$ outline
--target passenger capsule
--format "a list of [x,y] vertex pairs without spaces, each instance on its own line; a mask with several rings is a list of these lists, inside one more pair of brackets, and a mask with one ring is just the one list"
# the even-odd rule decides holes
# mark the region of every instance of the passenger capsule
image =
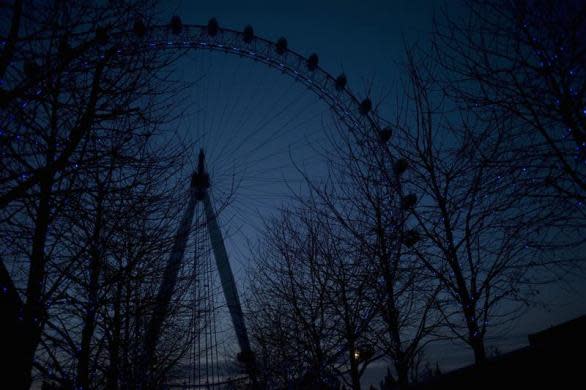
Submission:
[[392,130],[390,127],[386,127],[380,130],[379,131],[379,138],[382,144],[383,143],[387,143],[390,139],[392,136]]
[[403,159],[398,159],[394,164],[393,169],[396,174],[399,175],[403,174],[407,169],[408,168],[408,164],[407,160]]
[[403,209],[408,210],[412,209],[416,204],[417,200],[417,196],[415,194],[411,193],[403,197],[402,202],[401,200],[402,207]]
[[318,54],[312,53],[307,60],[307,67],[310,71],[314,71],[317,67],[319,62],[319,59],[317,55]]
[[254,31],[252,27],[253,26],[248,25],[244,28],[243,35],[243,41],[246,43],[251,43],[254,37]]
[[412,247],[420,240],[420,236],[419,232],[414,229],[409,229],[411,230],[406,231],[403,235],[402,241],[404,245],[408,247]]
[[182,26],[182,21],[180,17],[176,15],[177,16],[173,16],[170,22],[170,26],[171,30],[174,35],[178,35],[182,32],[183,24]]
[[34,60],[30,60],[25,62],[23,68],[24,73],[26,77],[30,78],[34,78],[38,77],[40,71],[40,67]]
[[341,74],[336,78],[335,85],[336,83],[336,88],[339,92],[340,91],[344,90],[347,84],[347,79],[345,75],[346,74]]
[[96,34],[95,39],[97,43],[101,45],[105,45],[108,41],[109,38],[107,29],[104,27],[97,27],[96,30]]
[[276,44],[276,52],[281,55],[283,54],[287,51],[288,43],[286,39],[287,38],[282,37],[280,38],[279,38]]
[[142,19],[138,18],[137,18],[134,23],[133,28],[133,32],[137,37],[142,38],[146,33],[146,27]]
[[372,107],[372,103],[370,99],[369,98],[365,98],[360,104],[359,107],[359,111],[361,115],[366,115],[371,111]]
[[219,24],[216,18],[213,18],[209,20],[207,26],[207,33],[208,35],[213,37],[214,36],[219,32]]

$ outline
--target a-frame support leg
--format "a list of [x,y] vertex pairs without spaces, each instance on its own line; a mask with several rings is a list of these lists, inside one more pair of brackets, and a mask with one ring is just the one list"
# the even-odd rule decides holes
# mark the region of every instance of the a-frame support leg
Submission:
[[220,278],[223,291],[226,301],[236,333],[240,348],[243,354],[250,354],[251,350],[240,301],[232,270],[228,258],[222,234],[218,225],[209,194],[206,192],[203,199],[210,239]]

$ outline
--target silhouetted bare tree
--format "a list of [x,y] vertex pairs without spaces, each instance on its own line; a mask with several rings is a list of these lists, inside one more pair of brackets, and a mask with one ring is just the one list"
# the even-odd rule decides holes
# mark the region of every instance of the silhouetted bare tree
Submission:
[[410,168],[406,175],[405,185],[420,195],[420,201],[412,213],[417,222],[417,235],[420,239],[413,249],[419,260],[443,287],[438,305],[445,323],[453,334],[472,348],[477,364],[486,359],[485,340],[489,330],[503,329],[504,325],[522,314],[522,308],[539,293],[535,286],[556,280],[565,272],[576,267],[575,253],[565,250],[581,244],[583,240],[576,236],[561,204],[544,204],[544,198],[531,197],[534,178],[522,166],[509,164],[516,158],[506,135],[516,121],[496,110],[489,119],[487,110],[481,118],[465,109],[458,111],[438,82],[436,63],[408,52],[409,98],[413,108],[407,112],[403,132],[396,138],[395,148],[409,163]]
[[418,194],[408,192],[403,183],[403,176],[408,164],[387,144],[391,135],[390,128],[376,129],[369,126],[348,128],[344,126],[333,130],[331,140],[332,151],[327,152],[329,175],[322,183],[308,181],[314,195],[308,205],[334,220],[346,233],[345,239],[368,260],[362,271],[368,276],[371,289],[369,296],[376,308],[376,314],[369,321],[370,332],[374,337],[377,352],[392,362],[399,387],[407,387],[418,363],[418,357],[427,343],[433,339],[433,333],[437,326],[436,300],[439,284],[413,253],[413,247],[417,240],[417,232],[410,226],[414,223],[413,210],[417,204]]
[[[47,280],[61,280],[62,285],[48,296],[54,303],[48,306],[48,328],[41,341],[49,359],[38,367],[62,366],[62,370],[54,378],[63,380],[66,373],[75,369],[74,383],[85,388],[105,386],[115,388],[122,383],[136,383],[124,367],[135,364],[131,359],[122,364],[122,357],[131,353],[128,348],[139,348],[136,344],[142,338],[142,327],[137,328],[131,338],[129,332],[134,323],[141,323],[148,314],[153,297],[150,290],[157,284],[161,258],[169,249],[169,242],[176,222],[174,212],[178,199],[167,195],[169,188],[161,182],[174,175],[179,164],[167,148],[164,153],[148,151],[147,146],[128,145],[124,150],[132,154],[117,153],[101,160],[101,164],[88,170],[87,175],[80,175],[78,179],[84,181],[84,192],[69,198],[68,208],[60,224],[69,228],[63,244],[76,255],[75,264],[61,251],[67,271],[61,268],[47,271]],[[164,371],[169,360],[161,358],[158,366]],[[179,353],[183,349],[175,347],[175,352]],[[62,357],[67,355],[71,364]]]
[[339,236],[345,232],[339,231],[333,220],[325,220],[315,211],[300,208],[293,211],[283,211],[280,217],[267,226],[267,238],[262,247],[252,279],[252,333],[256,344],[260,362],[268,387],[283,386],[294,383],[303,388],[322,386],[336,387],[336,377],[355,389],[359,389],[361,376],[374,355],[366,333],[374,311],[371,302],[366,296],[370,286],[360,263],[364,261],[359,251]]
[[583,65],[586,61],[586,3],[579,1],[568,0],[558,1],[484,1],[468,0],[463,15],[456,17],[446,14],[438,24],[433,39],[434,57],[441,69],[442,86],[455,101],[490,126],[494,114],[510,118],[512,123],[503,134],[512,152],[509,160],[499,161],[513,170],[526,170],[534,180],[534,196],[550,197],[557,201],[566,198],[572,213],[584,216],[584,204],[586,189],[586,72]]
[[[18,345],[3,378],[18,388],[28,388],[31,382],[31,368],[45,369],[34,356],[47,328],[54,334],[42,342],[50,342],[55,333],[69,346],[75,365],[48,348],[43,351],[75,382],[86,389],[89,382],[89,356],[97,326],[96,319],[102,307],[100,296],[107,287],[103,278],[111,243],[110,236],[129,221],[123,218],[116,219],[116,210],[131,219],[135,214],[129,205],[136,201],[135,208],[146,207],[140,200],[154,199],[175,172],[169,166],[181,162],[175,149],[162,153],[164,146],[154,133],[164,118],[161,101],[153,98],[165,92],[160,72],[170,61],[169,57],[142,50],[139,43],[145,33],[144,26],[129,34],[118,34],[134,25],[147,23],[153,8],[149,0],[111,3],[91,2],[17,2],[2,6],[2,44],[0,56],[0,104],[2,121],[0,171],[0,232],[3,250],[0,266],[3,311],[7,318],[7,328],[1,332],[2,345]],[[61,309],[58,304],[71,305],[71,314],[49,318]],[[74,325],[77,321],[82,330],[79,341]],[[77,376],[65,371],[77,366]],[[98,344],[97,357],[103,344]]]
[[[283,362],[283,366],[289,368],[296,352],[306,350],[292,341],[300,332],[297,327],[305,324],[317,349],[328,346],[325,357],[338,350],[349,355],[344,364],[348,369],[349,385],[359,389],[359,381],[365,366],[360,359],[387,358],[393,363],[399,386],[406,387],[418,361],[418,357],[437,326],[435,298],[440,285],[412,253],[416,233],[408,225],[416,199],[415,194],[403,194],[401,179],[405,161],[396,159],[379,136],[363,129],[355,129],[349,133],[345,127],[336,129],[332,152],[328,151],[329,177],[320,183],[308,181],[312,194],[309,198],[300,198],[296,209],[283,213],[283,219],[267,229],[271,247],[267,255],[261,255],[261,277],[254,275],[255,295],[255,329],[260,348],[270,363]],[[283,353],[283,345],[295,345],[290,355],[284,354],[277,360],[271,353]],[[286,299],[295,299],[297,312],[288,308]],[[271,372],[286,379],[289,372]],[[313,306],[320,315],[304,312]],[[331,336],[343,332],[337,339]],[[341,371],[333,367],[328,372]],[[283,330],[288,326],[294,327],[289,331]]]

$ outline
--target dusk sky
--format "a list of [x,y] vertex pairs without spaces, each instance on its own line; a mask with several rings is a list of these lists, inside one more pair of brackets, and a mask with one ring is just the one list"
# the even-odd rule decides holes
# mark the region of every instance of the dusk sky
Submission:
[[[348,76],[350,89],[361,98],[368,92],[375,104],[382,102],[380,114],[393,116],[395,97],[399,94],[405,45],[419,44],[424,47],[428,43],[427,35],[432,29],[434,16],[442,12],[442,1],[413,0],[407,1],[374,1],[329,0],[317,1],[302,0],[298,1],[212,1],[208,2],[176,1],[165,4],[162,10],[166,16],[179,15],[185,24],[205,24],[210,18],[216,17],[222,27],[238,30],[249,24],[253,26],[257,35],[274,41],[282,36],[287,38],[290,48],[304,55],[318,53],[321,67],[335,76],[343,71]],[[542,295],[546,302],[557,304],[529,309],[527,314],[518,321],[507,334],[492,342],[503,352],[527,343],[526,335],[583,314],[586,310],[586,305],[581,298],[586,291],[584,284],[577,279],[569,288],[548,287],[543,290]],[[432,347],[429,358],[438,361],[442,369],[450,369],[470,363],[472,359],[472,352],[447,343]],[[247,258],[244,240],[255,240],[254,234],[241,219],[237,237],[227,243],[238,279],[244,274],[238,264]],[[236,207],[248,210],[254,203],[254,195],[246,196],[239,200],[237,195]],[[449,1],[445,9],[452,16],[462,12],[458,1]],[[278,96],[278,90],[264,90],[268,100]],[[380,373],[374,368],[372,374],[365,376],[365,381],[376,379]],[[279,154],[279,159],[288,159],[287,154]],[[248,88],[245,83],[238,88]],[[281,123],[277,121],[275,125],[278,129]],[[258,191],[259,197],[263,196],[262,191]],[[265,72],[276,72],[270,68]],[[259,211],[253,205],[254,213]],[[284,139],[278,142],[291,142]]]
[[8,0],[0,6],[0,343],[9,361],[0,367],[0,388],[62,390],[203,388],[236,389],[416,390],[538,387],[544,378],[555,385],[580,377],[586,326],[586,1],[432,0]]

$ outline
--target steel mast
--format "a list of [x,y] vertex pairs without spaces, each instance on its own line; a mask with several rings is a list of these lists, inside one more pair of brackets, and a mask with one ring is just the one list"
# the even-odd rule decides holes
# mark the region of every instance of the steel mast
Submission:
[[210,186],[209,175],[205,167],[205,153],[201,148],[198,158],[198,167],[192,176],[189,201],[176,234],[172,251],[168,260],[157,296],[155,307],[149,325],[145,339],[143,362],[147,373],[152,371],[154,353],[161,333],[161,328],[168,311],[168,306],[175,288],[178,275],[188,239],[197,202],[203,202],[210,239],[223,291],[241,351],[238,355],[238,360],[244,364],[252,381],[256,386],[256,368],[254,354],[251,349],[240,301],[232,270],[229,261],[222,234],[219,227],[208,190]]

